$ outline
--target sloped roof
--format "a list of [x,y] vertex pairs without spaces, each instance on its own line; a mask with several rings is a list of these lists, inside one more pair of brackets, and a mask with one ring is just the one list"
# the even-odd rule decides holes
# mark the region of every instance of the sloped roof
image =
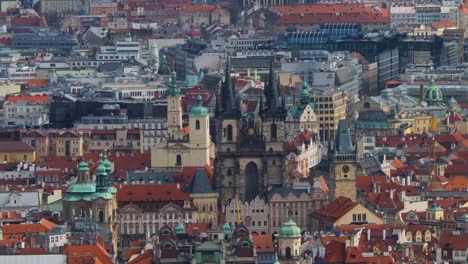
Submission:
[[211,187],[211,186],[207,172],[205,169],[200,168],[198,169],[197,169],[191,183],[190,192],[192,194],[215,193],[216,193]]
[[177,184],[134,184],[130,185],[123,185],[117,186],[117,202],[146,201],[174,201],[178,200],[180,201],[189,200],[188,194],[184,193],[179,189]]
[[2,141],[0,144],[0,152],[20,152],[25,151],[29,152],[30,151],[34,151],[34,148],[28,144],[24,142],[20,141]]
[[329,222],[334,222],[336,221],[354,208],[359,204],[356,202],[353,202],[351,199],[341,196],[337,198],[330,204],[325,206],[321,209],[317,211],[313,212],[313,216],[318,219],[323,220]]
[[113,264],[112,260],[109,253],[99,244],[93,245],[69,245],[65,246],[64,250],[64,254],[66,254],[68,259],[68,263],[87,263],[92,260],[97,261],[103,264]]

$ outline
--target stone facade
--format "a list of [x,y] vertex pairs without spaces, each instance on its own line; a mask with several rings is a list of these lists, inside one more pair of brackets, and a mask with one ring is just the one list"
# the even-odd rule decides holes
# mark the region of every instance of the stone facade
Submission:
[[[212,157],[214,159],[214,145],[211,141],[209,131],[209,117],[208,110],[202,106],[201,98],[198,106],[193,108],[189,118],[189,127],[183,128],[181,99],[180,92],[176,85],[176,75],[174,71],[172,75],[172,83],[169,89],[168,102],[168,138],[161,143],[151,149],[151,167],[156,169],[173,170],[179,169],[183,166],[188,167],[203,167],[210,165]],[[198,109],[203,110],[199,113],[194,113],[193,109]]]
[[[220,200],[224,205],[237,194],[241,202],[249,201],[266,192],[269,187],[274,186],[289,185],[294,180],[287,176],[285,142],[287,135],[287,127],[286,122],[287,110],[284,97],[280,103],[278,82],[275,78],[272,66],[270,68],[269,78],[264,89],[266,101],[265,105],[262,97],[259,101],[259,106],[253,116],[242,113],[240,109],[236,107],[237,95],[233,90],[228,61],[225,80],[221,92],[221,103],[218,99],[217,114],[217,129],[218,155],[215,161],[216,188],[220,194]],[[300,123],[299,118],[294,122]]]
[[335,140],[334,146],[329,149],[330,177],[328,185],[330,186],[331,193],[330,198],[332,202],[336,198],[341,196],[349,198],[355,202],[357,198],[356,186],[357,166],[357,156],[353,145],[352,144],[347,120],[344,119],[339,121],[337,133]]
[[[269,233],[269,206],[264,200],[257,196],[255,199],[249,202],[239,203],[240,215],[241,220],[249,229],[253,233],[261,234],[265,234]],[[225,211],[226,223],[230,223],[230,226],[235,226],[238,224],[237,213],[236,201],[234,199],[225,207]]]

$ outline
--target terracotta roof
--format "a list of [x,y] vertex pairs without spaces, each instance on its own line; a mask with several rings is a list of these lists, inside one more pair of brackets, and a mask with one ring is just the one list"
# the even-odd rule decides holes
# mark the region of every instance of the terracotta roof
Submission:
[[273,253],[275,251],[271,235],[255,235],[257,236],[252,236],[253,243],[255,248],[257,252]]
[[129,264],[153,264],[153,251],[152,249],[148,249],[144,251],[144,253],[129,261]]
[[9,96],[7,99],[8,102],[12,103],[16,103],[20,101],[23,101],[31,103],[43,103],[47,102],[51,100],[51,96],[41,95],[23,95],[19,96]]
[[120,202],[143,201],[182,201],[189,200],[189,195],[183,192],[179,189],[177,184],[134,184],[130,185],[125,185],[117,186],[117,201]]
[[468,190],[468,177],[464,176],[455,176],[457,177],[453,177],[444,187],[444,190],[447,191],[464,191]]
[[330,222],[334,222],[336,221],[350,211],[359,204],[355,202],[354,203],[351,199],[341,196],[337,198],[330,204],[325,206],[321,209],[317,211],[313,212],[314,217],[322,220]]
[[339,4],[336,3],[332,4],[312,4],[306,5],[284,6],[277,6],[272,8],[284,14],[294,14],[298,15],[303,14],[326,14],[347,13],[357,14],[366,13],[380,13],[388,15],[387,9],[384,9],[377,11],[372,10],[372,6],[365,5],[349,4]]
[[21,152],[25,151],[29,152],[30,151],[34,151],[34,148],[28,144],[21,141],[1,141],[0,146],[0,152]]
[[207,5],[187,5],[189,6],[185,6],[182,8],[182,12],[186,13],[203,12],[210,12],[217,8],[215,7],[217,6]]
[[95,261],[95,260],[99,261],[103,264],[113,264],[112,260],[109,253],[99,244],[93,245],[65,245],[64,252],[67,256],[67,261],[69,264],[74,263],[80,264],[93,263],[90,261]]
[[1,218],[4,219],[8,220],[9,218],[9,220],[14,219],[22,219],[21,215],[18,214],[14,211],[1,211],[0,214]]
[[302,132],[299,134],[293,139],[287,142],[286,143],[286,149],[290,152],[295,152],[299,150],[298,147],[299,146],[303,145],[301,144],[309,145],[311,140],[315,139],[314,138],[314,132],[307,130],[306,132]]
[[382,16],[378,14],[369,14],[363,13],[361,14],[343,14],[339,16],[334,15],[330,14],[318,14],[294,15],[284,15],[279,18],[276,22],[276,24],[281,25],[305,25],[312,24],[335,23],[356,23],[361,24],[370,23],[374,24],[381,23],[385,24],[390,22],[389,16]]
[[43,232],[47,232],[51,230],[55,227],[57,226],[57,225],[47,220],[43,219],[38,223],[30,224],[16,224],[4,225],[1,227],[4,234],[5,235],[14,235],[12,234],[19,235],[27,233],[25,232],[39,233]]
[[187,226],[186,231],[188,234],[201,233],[206,233],[208,232],[210,228],[209,229],[209,224],[203,223],[190,223],[188,227]]
[[461,250],[465,251],[468,247],[468,234],[464,233],[455,235],[448,232],[445,232],[441,234],[439,242],[439,246],[441,247],[445,247],[449,245],[455,250]]
[[432,27],[437,29],[439,28],[456,27],[457,27],[457,24],[454,22],[450,20],[445,20],[441,21],[437,21],[432,23],[431,24]]

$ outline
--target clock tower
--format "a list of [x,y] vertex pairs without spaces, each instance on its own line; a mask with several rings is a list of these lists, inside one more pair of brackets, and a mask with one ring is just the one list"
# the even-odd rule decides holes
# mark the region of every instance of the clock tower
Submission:
[[357,157],[356,152],[351,140],[350,132],[347,120],[343,119],[339,121],[338,128],[336,132],[334,145],[330,144],[329,150],[330,176],[329,186],[331,190],[330,200],[332,201],[338,197],[343,196],[351,199],[356,202],[357,198],[356,186],[357,164]]

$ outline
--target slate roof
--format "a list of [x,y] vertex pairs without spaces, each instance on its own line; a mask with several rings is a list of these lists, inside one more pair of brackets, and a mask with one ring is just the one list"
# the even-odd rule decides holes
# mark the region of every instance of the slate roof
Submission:
[[150,183],[151,181],[155,183],[172,183],[175,181],[174,180],[171,173],[165,171],[157,172],[128,171],[127,174],[126,180],[128,183],[137,182],[141,182]]
[[208,175],[206,170],[204,169],[198,168],[200,169],[197,169],[193,178],[192,181],[190,189],[190,193],[194,194],[211,193],[215,193],[215,192],[211,187]]
[[339,119],[337,134],[335,141],[335,152],[338,154],[354,154],[354,147],[352,144],[350,135],[349,130],[348,120],[342,119],[340,121]]
[[292,194],[298,197],[304,193],[308,194],[308,190],[304,189],[295,189],[291,187],[272,187],[272,188],[267,194],[267,199],[269,200],[271,199],[273,195],[278,194],[282,197],[285,197],[291,194]]

